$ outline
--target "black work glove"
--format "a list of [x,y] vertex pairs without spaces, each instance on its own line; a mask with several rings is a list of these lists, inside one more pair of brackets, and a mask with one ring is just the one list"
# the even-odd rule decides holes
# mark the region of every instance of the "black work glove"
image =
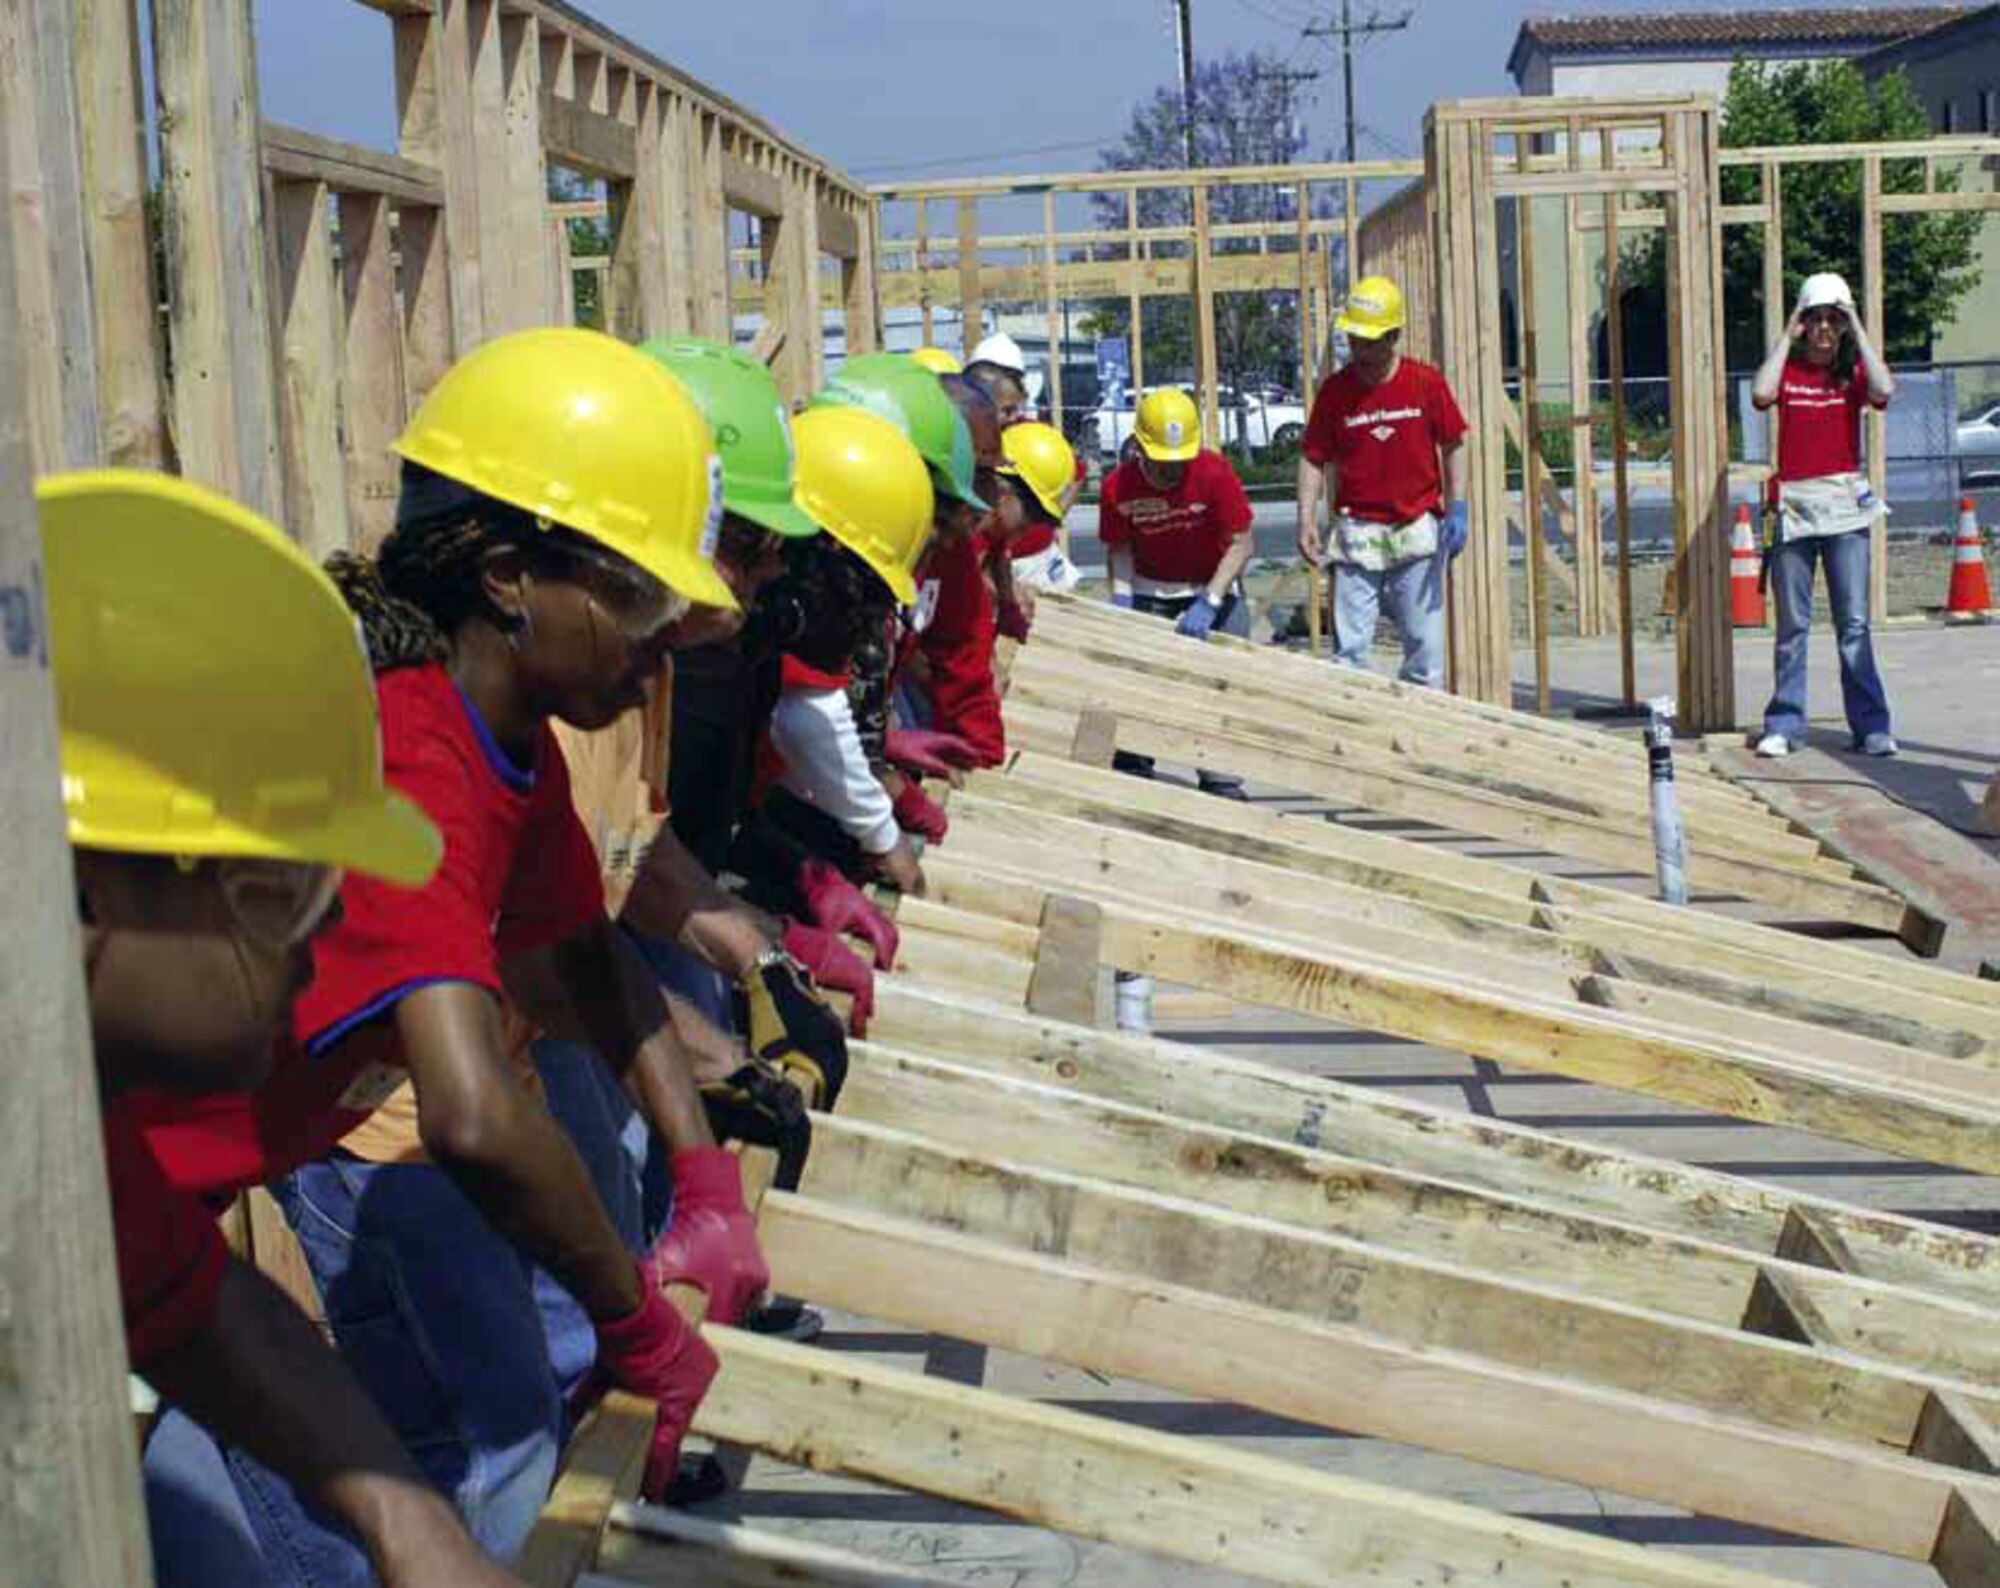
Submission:
[[820,997],[809,973],[786,953],[775,950],[763,957],[742,982],[751,1057],[770,1065],[796,1086],[809,1107],[829,1111],[837,1101],[849,1068],[844,1027],[839,1016]]

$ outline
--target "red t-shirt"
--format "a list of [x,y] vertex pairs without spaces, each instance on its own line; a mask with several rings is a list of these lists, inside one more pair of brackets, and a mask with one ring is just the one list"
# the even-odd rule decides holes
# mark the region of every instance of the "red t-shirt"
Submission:
[[[533,771],[513,766],[442,667],[390,671],[377,680],[386,781],[421,806],[445,836],[445,857],[432,880],[414,890],[351,874],[342,888],[343,920],[314,943],[314,980],[294,1005],[294,1026],[264,1087],[253,1093],[189,1094],[156,1087],[127,1091],[112,1102],[118,1132],[135,1131],[184,1206],[176,1210],[117,1208],[121,1273],[133,1337],[149,1327],[146,1304],[173,1270],[173,1260],[156,1266],[147,1229],[188,1218],[201,1200],[272,1180],[324,1154],[364,1120],[406,1068],[390,1014],[401,997],[431,983],[465,980],[500,995],[503,958],[560,941],[602,916],[603,892],[596,854],[574,811],[567,768],[552,731],[542,727]],[[144,1166],[126,1164],[130,1184],[144,1186]]]
[[982,569],[985,542],[975,536],[960,542],[938,545],[928,560],[927,573],[939,583],[935,612],[916,642],[927,663],[934,729],[964,738],[988,763],[996,765],[1005,757],[1005,738],[992,663],[997,631],[993,600]]
[[212,1212],[196,1197],[173,1189],[144,1138],[139,1113],[114,1097],[104,1111],[103,1134],[116,1234],[116,1257],[131,1362],[137,1367],[184,1343],[213,1316],[228,1252]]
[[1776,406],[1780,414],[1776,477],[1787,482],[1861,471],[1860,414],[1865,406],[1887,406],[1872,401],[1865,370],[1858,363],[1846,385],[1837,384],[1831,367],[1816,366],[1800,359],[1789,359],[1783,368]]
[[1211,578],[1235,536],[1249,532],[1254,516],[1241,484],[1227,459],[1207,449],[1192,458],[1178,486],[1164,492],[1146,480],[1136,459],[1119,464],[1102,482],[1099,512],[1099,539],[1105,546],[1130,545],[1137,575],[1164,582],[1201,583]]
[[1389,379],[1373,387],[1365,384],[1352,364],[1327,377],[1315,397],[1303,442],[1303,456],[1315,465],[1336,467],[1336,509],[1362,521],[1399,525],[1442,507],[1439,449],[1461,439],[1467,425],[1441,372],[1405,355]]

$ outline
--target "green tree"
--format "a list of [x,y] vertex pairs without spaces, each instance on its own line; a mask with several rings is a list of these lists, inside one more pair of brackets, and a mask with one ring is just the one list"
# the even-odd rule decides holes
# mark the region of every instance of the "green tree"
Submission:
[[[576,324],[598,330],[605,329],[603,294],[604,273],[600,270],[573,270]],[[601,258],[611,251],[611,234],[602,217],[572,216],[566,222],[570,258]],[[605,190],[602,182],[552,164],[548,173],[548,195],[552,202],[574,203],[604,200]]]
[[[1295,112],[1296,93],[1278,56],[1252,52],[1198,63],[1194,88],[1195,163],[1200,166],[1293,164],[1306,156],[1306,143]],[[1296,292],[1229,292],[1216,294],[1217,357],[1223,383],[1240,387],[1253,380],[1293,381],[1298,367],[1298,317]],[[1100,170],[1182,169],[1186,162],[1179,88],[1162,86],[1137,106],[1118,145],[1100,152]],[[1147,384],[1191,375],[1194,359],[1193,300],[1178,296],[1141,299]],[[1288,183],[1211,188],[1211,225],[1253,222],[1284,224],[1296,219],[1296,188]],[[1140,227],[1191,227],[1193,199],[1184,187],[1140,191],[1137,220]],[[1129,308],[1123,300],[1098,301],[1080,323],[1085,335],[1109,337],[1129,335]],[[1123,192],[1094,194],[1091,202],[1100,228],[1121,230],[1128,221]],[[1216,255],[1257,252],[1255,238],[1216,239]],[[1187,245],[1156,244],[1154,257],[1187,256]]]
[[[1775,66],[1739,61],[1732,71],[1723,109],[1722,142],[1726,148],[1828,143],[1862,143],[1926,138],[1931,133],[1923,108],[1900,71],[1870,84],[1849,61]],[[1954,318],[1956,305],[1977,281],[1976,247],[1980,215],[1885,216],[1882,230],[1884,326],[1871,327],[1891,360],[1927,360],[1933,337]],[[1785,166],[1782,174],[1785,302],[1788,311],[1806,275],[1837,270],[1862,291],[1862,169],[1859,160]],[[1729,228],[1724,243],[1724,310],[1727,356],[1732,369],[1753,366],[1765,353],[1761,228]],[[1628,307],[1628,318],[1656,318],[1663,309],[1664,239],[1656,233],[1627,244],[1628,277],[1641,296]],[[1723,198],[1728,204],[1758,201],[1761,175],[1751,167],[1732,167],[1723,172]],[[1884,160],[1884,191],[1922,191],[1922,161]],[[1936,185],[1947,192],[1958,189],[1959,173],[1941,164]]]

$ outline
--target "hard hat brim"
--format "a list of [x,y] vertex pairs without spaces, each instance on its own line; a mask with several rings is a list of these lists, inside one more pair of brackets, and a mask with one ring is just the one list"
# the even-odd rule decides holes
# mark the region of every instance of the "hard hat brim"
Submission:
[[1039,505],[1059,523],[1063,519],[1065,511],[1060,498],[1044,491],[1015,466],[1010,465],[999,469],[999,473],[1025,487]]
[[1335,325],[1343,334],[1364,340],[1376,340],[1404,328],[1404,322],[1399,318],[1392,322],[1363,321],[1350,318],[1344,311],[1336,314]]
[[724,505],[727,510],[785,538],[804,539],[820,533],[823,527],[795,501],[773,501],[732,499],[725,488]]
[[1183,462],[1191,460],[1201,452],[1201,442],[1199,438],[1177,446],[1152,443],[1141,434],[1137,439],[1138,448],[1150,459],[1157,462]]
[[[186,843],[173,845],[173,852],[195,858],[261,859],[338,867],[410,888],[430,880],[442,859],[444,846],[439,829],[417,804],[394,790],[385,790],[376,801],[342,811],[322,824],[290,830],[281,838],[240,823],[217,822]],[[162,837],[156,829],[130,829],[73,818],[68,822],[68,837],[73,846],[121,853],[157,855],[163,853]]]

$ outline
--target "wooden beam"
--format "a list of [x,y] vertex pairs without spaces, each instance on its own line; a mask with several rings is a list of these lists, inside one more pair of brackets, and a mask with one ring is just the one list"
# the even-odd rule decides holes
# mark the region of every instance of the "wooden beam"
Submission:
[[264,166],[276,177],[321,183],[336,192],[380,195],[403,205],[437,208],[446,202],[443,174],[434,166],[265,120],[262,124]]
[[[411,320],[409,379],[413,406],[450,364],[454,349],[470,349],[484,339],[485,300],[481,179],[473,128],[474,22],[482,0],[442,0],[442,10],[398,15],[393,19],[400,149],[404,156],[438,171],[447,203],[415,234],[422,275],[410,274],[411,216],[404,219],[406,313]],[[420,289],[415,306],[407,298],[413,279]]]
[[[8,1296],[7,1370],[0,1374],[0,1423],[10,1455],[7,1503],[0,1507],[0,1556],[20,1582],[130,1583],[145,1588],[152,1579],[125,1377],[126,1360],[98,1112],[98,1092],[75,911],[75,881],[63,820],[55,693],[49,668],[42,555],[33,499],[28,385],[11,374],[0,382],[0,608],[0,715],[8,723],[7,774],[0,787],[0,863],[9,879],[10,904],[0,915],[0,1039],[17,1064],[0,1126],[0,1290]],[[17,211],[0,203],[0,371],[24,369],[27,330],[17,296]],[[0,113],[0,182],[11,169],[13,118]],[[0,45],[18,42],[3,35],[23,17],[19,6],[0,12]]]
[[1691,1408],[1655,1393],[1626,1393],[1434,1347],[1413,1349],[1349,1321],[1342,1307],[1326,1320],[1281,1315],[1239,1300],[1105,1271],[1049,1253],[1012,1250],[961,1234],[796,1197],[773,1197],[762,1220],[765,1245],[786,1286],[815,1299],[947,1334],[1357,1434],[1385,1438],[1748,1523],[1921,1560],[1929,1558],[1946,1507],[1959,1486],[2000,1498],[2000,1481],[1963,1480],[1923,1462]]
[[[883,1043],[1000,1077],[1085,1093],[1102,1101],[1204,1122],[1202,1127],[1307,1149],[1332,1148],[1370,1163],[1728,1247],[1759,1261],[1779,1250],[1787,1217],[1802,1208],[1858,1253],[1870,1274],[1928,1293],[1991,1308],[1995,1296],[1989,1274],[2000,1261],[2000,1243],[1989,1237],[1865,1210],[1673,1162],[1618,1151],[1234,1057],[1218,1051],[1044,1021],[977,994],[957,994],[889,979],[881,987],[873,1038]],[[1231,1161],[1258,1163],[1246,1152]]]
[[[1850,1432],[1909,1448],[1928,1388],[1947,1380],[1970,1386],[2000,1383],[2000,1348],[1964,1336],[1989,1329],[1993,1310],[1650,1230],[1641,1225],[1342,1157],[1337,1152],[1264,1142],[1202,1123],[857,1043],[851,1100],[816,1132],[805,1192],[978,1234],[985,1216],[970,1206],[993,1186],[1011,1188],[993,1213],[1034,1249],[1217,1293],[1281,1311],[1334,1312],[1349,1322],[1379,1303],[1376,1332],[1422,1331],[1425,1343],[1450,1346],[1452,1306],[1487,1282],[1524,1285],[1581,1305],[1636,1309],[1671,1329],[1686,1324],[1734,1336],[1763,1288],[1774,1285],[1817,1332],[1784,1336],[1867,1363],[1899,1406],[1896,1425],[1852,1425]],[[1564,1353],[1560,1369],[1580,1378],[1627,1371],[1587,1342],[1620,1334],[1630,1318],[1590,1314],[1560,1327],[1561,1345],[1484,1341],[1470,1321],[1453,1348],[1511,1360],[1515,1351]],[[1760,1402],[1714,1389],[1722,1359],[1700,1350],[1649,1357],[1651,1381],[1624,1386],[1675,1398],[1751,1414]],[[1756,1409],[1765,1422],[1832,1431],[1848,1413],[1815,1407]],[[1377,1258],[1384,1264],[1364,1305],[1361,1276]],[[1539,1357],[1516,1365],[1559,1370]],[[1363,1243],[1370,1255],[1357,1258],[1345,1242]]]
[[248,9],[186,0],[161,0],[153,6],[154,56],[159,102],[166,278],[173,352],[174,439],[182,473],[275,520],[284,513],[272,321],[264,260],[243,264],[245,242],[266,237],[255,56]]
[[597,112],[573,100],[562,98],[544,88],[541,96],[540,117],[543,148],[551,159],[583,174],[628,181],[638,175],[637,131],[612,115]]
[[1386,1489],[1205,1442],[1123,1425],[732,1330],[709,1328],[724,1367],[695,1418],[696,1431],[830,1471],[908,1487],[1159,1556],[1215,1566],[1254,1580],[1312,1586],[1372,1572],[1386,1580],[1448,1580],[1522,1588],[1656,1588],[1707,1583],[1715,1588],[1777,1588],[1776,1583],[1695,1561]]
[[154,241],[147,200],[148,167],[135,0],[80,0],[75,7],[75,73],[84,222],[88,239],[102,457],[111,466],[161,469],[166,453],[159,357],[159,310],[154,287]]
[[784,215],[787,209],[785,183],[771,172],[746,160],[736,153],[724,152],[721,162],[723,190],[730,207],[768,219],[776,220]]
[[816,213],[820,244],[823,251],[846,261],[858,260],[863,252],[863,224],[851,213],[837,206],[826,195],[822,194],[816,198]]
[[[957,205],[958,293],[961,327],[962,356],[969,361],[974,349],[983,338],[983,279],[980,256],[978,199],[961,196]],[[885,285],[884,298],[885,307],[895,301]]]
[[350,534],[359,548],[372,553],[394,526],[402,464],[391,449],[405,422],[401,332],[393,258],[389,199],[379,195],[348,191],[338,195],[344,305],[342,408]]
[[559,1478],[514,1566],[532,1588],[572,1588],[580,1573],[596,1563],[599,1545],[615,1504],[637,1494],[658,1410],[649,1400],[615,1390],[602,1401],[571,1440]]
[[275,252],[281,343],[281,426],[286,494],[286,526],[316,562],[350,546],[349,505],[338,418],[341,371],[340,314],[335,295],[335,276],[327,188],[321,181],[275,180],[271,246]]
[[1029,1010],[1041,1016],[1086,1025],[1096,1025],[1101,923],[1101,912],[1094,905],[1075,898],[1050,894],[1040,914],[1038,947],[1025,1001]]
[[691,273],[694,331],[727,342],[732,334],[728,263],[728,209],[724,185],[721,123],[717,117],[691,109],[687,118],[689,179],[690,183]]

